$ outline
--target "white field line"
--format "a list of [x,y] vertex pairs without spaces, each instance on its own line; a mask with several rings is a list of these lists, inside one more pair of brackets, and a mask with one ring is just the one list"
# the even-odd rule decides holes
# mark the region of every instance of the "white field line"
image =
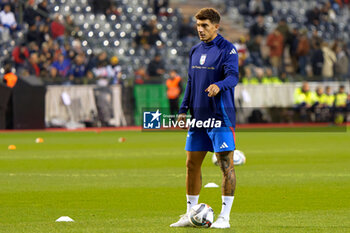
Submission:
[[[120,177],[124,174],[116,173],[73,173],[69,174],[55,173],[0,173],[0,176],[7,176],[14,177],[18,176],[43,177]],[[311,178],[328,177],[350,177],[350,173],[311,173],[278,173],[278,177],[275,173],[260,172],[266,177],[272,177],[275,179],[281,177],[304,178],[308,178],[313,177]],[[148,174],[145,176],[143,172],[143,174],[131,174],[129,173],[125,176],[131,177],[129,176],[135,177],[159,177],[159,174]],[[173,173],[166,174],[162,172],[161,176],[178,177],[183,177],[186,175],[182,173],[177,174]],[[242,174],[243,177],[256,177],[258,173],[254,172],[254,174]],[[210,174],[204,176],[206,177],[221,177],[221,174]]]

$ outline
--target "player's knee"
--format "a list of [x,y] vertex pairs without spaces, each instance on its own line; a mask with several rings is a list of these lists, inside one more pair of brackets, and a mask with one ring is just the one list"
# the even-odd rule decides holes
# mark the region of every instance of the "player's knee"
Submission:
[[186,164],[186,165],[188,172],[193,172],[198,171],[199,168],[200,170],[200,164],[198,164],[195,160],[189,159],[187,159]]
[[234,173],[234,169],[233,160],[231,156],[229,155],[224,155],[220,154],[222,155],[217,155],[218,161],[218,163],[224,176],[227,176]]

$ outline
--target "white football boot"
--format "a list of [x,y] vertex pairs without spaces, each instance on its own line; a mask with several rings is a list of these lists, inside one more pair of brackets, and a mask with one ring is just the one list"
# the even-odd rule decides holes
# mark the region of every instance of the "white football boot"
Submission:
[[222,216],[219,216],[215,222],[211,225],[211,228],[217,228],[221,229],[226,228],[230,228],[230,224],[228,219],[226,219]]
[[188,213],[185,214],[180,216],[180,219],[176,222],[170,225],[170,227],[191,227],[192,225],[189,220],[189,218]]

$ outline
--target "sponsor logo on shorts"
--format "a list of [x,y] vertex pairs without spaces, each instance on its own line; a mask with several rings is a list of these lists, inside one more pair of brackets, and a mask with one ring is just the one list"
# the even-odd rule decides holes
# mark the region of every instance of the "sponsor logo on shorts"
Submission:
[[228,148],[228,144],[227,146],[226,142],[222,142],[224,143],[220,146],[220,149],[223,149]]

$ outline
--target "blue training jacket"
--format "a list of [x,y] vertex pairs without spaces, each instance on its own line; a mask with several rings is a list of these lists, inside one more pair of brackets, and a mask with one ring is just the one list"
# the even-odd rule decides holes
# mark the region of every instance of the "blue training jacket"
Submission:
[[[183,100],[180,108],[179,113],[186,113],[189,109],[193,119],[205,121],[210,118],[214,118],[222,121],[222,126],[235,127],[235,123],[236,119],[235,115],[234,98],[234,88],[237,84],[239,80],[238,61],[238,56],[237,51],[233,44],[228,41],[219,34],[209,43],[202,42],[191,48],[190,55],[188,77],[188,81]],[[219,94],[214,97],[208,97],[208,93],[204,91],[212,84],[216,84],[220,89]]]

